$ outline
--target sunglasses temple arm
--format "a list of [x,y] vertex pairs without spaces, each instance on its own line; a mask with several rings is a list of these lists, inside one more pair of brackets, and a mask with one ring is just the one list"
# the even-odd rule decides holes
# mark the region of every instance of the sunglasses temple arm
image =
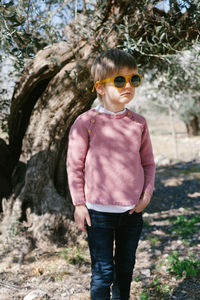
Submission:
[[101,84],[102,83],[107,82],[111,79],[109,78],[106,79],[101,81],[97,81],[94,85],[92,91],[93,92],[94,92],[94,88],[95,89],[97,84]]

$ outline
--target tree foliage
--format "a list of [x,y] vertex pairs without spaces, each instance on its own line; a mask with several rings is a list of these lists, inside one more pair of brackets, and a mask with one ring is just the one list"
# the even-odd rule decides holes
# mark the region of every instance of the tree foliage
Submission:
[[[83,1],[78,1],[78,7],[74,8],[76,1],[68,1],[64,0],[58,1],[50,0],[44,2],[40,0],[33,1],[27,0],[13,0],[9,1],[2,1],[0,6],[1,44],[3,51],[20,58],[31,57],[40,49],[49,44],[59,41],[64,38],[64,27],[75,17],[75,21],[70,25],[77,28],[76,32],[78,39],[89,39],[94,36],[96,44],[101,48],[109,47],[113,35],[116,39],[116,44],[120,45],[138,56],[145,56],[147,64],[152,57],[159,58],[167,54],[171,54],[186,47],[190,46],[199,35],[200,6],[199,1],[192,1],[188,0],[182,1],[173,0],[169,1],[169,7],[167,11],[159,9],[157,5],[160,1],[156,0],[128,1],[124,0],[120,1],[116,0],[112,1],[99,0],[95,2]],[[80,18],[84,16],[84,21]]]
[[[157,70],[153,76],[153,80],[152,84],[153,88],[150,89],[151,93],[149,95],[149,102],[168,110],[169,108],[186,124],[189,134],[196,135],[200,134],[200,89],[199,91],[200,83],[199,73],[200,71],[200,44],[198,43],[189,49],[191,50],[183,51],[175,55],[168,56],[168,67],[163,70]],[[188,129],[190,124],[192,128]]]
[[[13,87],[14,83],[22,71],[26,63],[28,63],[35,55],[41,49],[48,45],[65,39],[64,32],[64,28],[69,21],[75,16],[75,10],[82,7],[83,5],[77,1],[77,7],[73,6],[74,1],[66,0],[57,1],[51,0],[46,1],[38,0],[33,1],[27,0],[14,0],[8,1],[2,0],[0,4],[0,69],[1,73],[0,80],[0,124],[3,131],[7,130],[7,121],[9,113],[9,108],[13,91]],[[7,66],[7,71],[3,70]],[[6,65],[12,65],[12,68]]]
[[70,8],[71,1],[62,0],[60,1],[46,1],[38,0],[34,1],[26,0],[12,0],[10,1],[1,1],[0,11],[1,39],[1,48],[5,53],[18,57],[17,62],[23,67],[24,59],[32,57],[41,49],[47,45],[53,43],[55,43],[64,38],[63,32],[63,28],[70,20]]
[[[87,37],[90,36],[93,32],[97,45],[101,48],[109,47],[115,38],[115,43],[120,47],[125,49],[130,52],[136,57],[138,62],[141,66],[151,68],[154,63],[163,65],[166,55],[173,54],[185,48],[190,47],[199,36],[200,14],[200,4],[196,1],[186,1],[182,2],[174,0],[169,2],[169,11],[164,11],[159,9],[155,6],[161,1],[119,1],[124,3],[122,7],[118,1],[98,1],[99,9],[93,16],[92,20],[86,28],[89,30]],[[102,18],[100,12],[105,9],[105,5],[111,6],[111,10]],[[85,33],[85,28],[81,29],[79,34]],[[187,9],[184,14],[182,11],[184,5]],[[95,29],[94,28],[94,24],[96,24]]]

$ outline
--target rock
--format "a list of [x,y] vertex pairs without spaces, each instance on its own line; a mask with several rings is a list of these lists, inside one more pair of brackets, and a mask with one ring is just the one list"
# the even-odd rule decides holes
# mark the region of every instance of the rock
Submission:
[[6,288],[1,287],[0,290],[0,299],[2,300],[6,300],[10,299],[10,296]]
[[45,299],[49,299],[49,297],[46,291],[40,290],[35,290],[31,292],[24,297],[23,300],[27,300],[42,299],[40,300]]
[[157,256],[159,256],[163,253],[159,250],[155,250],[155,255]]
[[63,293],[62,295],[61,293],[61,297],[66,297],[67,295],[67,293]]
[[141,270],[142,275],[145,275],[146,277],[150,277],[151,275],[150,269],[145,269]]

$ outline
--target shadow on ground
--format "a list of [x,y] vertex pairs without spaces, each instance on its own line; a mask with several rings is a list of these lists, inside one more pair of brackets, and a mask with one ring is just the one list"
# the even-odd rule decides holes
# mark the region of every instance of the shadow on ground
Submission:
[[[148,274],[142,277],[143,284],[136,296],[140,295],[140,299],[160,299],[175,299],[196,300],[200,299],[200,268],[199,245],[200,241],[199,237],[200,225],[200,163],[195,160],[190,162],[181,162],[171,165],[157,168],[155,187],[154,195],[149,206],[145,211],[144,216],[144,226],[139,249],[138,264],[139,274]],[[186,266],[183,266],[183,272],[179,279],[177,279],[177,273],[167,270],[170,256],[174,255],[173,254],[175,250],[178,254],[178,262],[190,258],[191,252],[197,261],[199,259],[199,264],[196,268],[196,272],[195,276],[186,276],[185,272]],[[143,263],[146,258],[146,264]]]
[[181,162],[171,165],[163,167],[158,167],[156,172],[155,189],[151,202],[149,206],[146,211],[150,213],[162,211],[172,209],[177,209],[182,207],[187,208],[193,208],[196,204],[197,206],[200,199],[200,162],[194,161],[189,162]]

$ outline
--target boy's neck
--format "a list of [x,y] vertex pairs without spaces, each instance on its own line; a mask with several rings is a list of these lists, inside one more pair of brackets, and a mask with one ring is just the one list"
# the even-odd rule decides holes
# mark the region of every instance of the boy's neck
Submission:
[[102,103],[102,106],[106,109],[114,113],[117,113],[123,111],[125,109],[125,105],[123,104],[119,105],[118,103],[118,105],[114,105],[113,103],[113,105],[109,105],[105,103]]

